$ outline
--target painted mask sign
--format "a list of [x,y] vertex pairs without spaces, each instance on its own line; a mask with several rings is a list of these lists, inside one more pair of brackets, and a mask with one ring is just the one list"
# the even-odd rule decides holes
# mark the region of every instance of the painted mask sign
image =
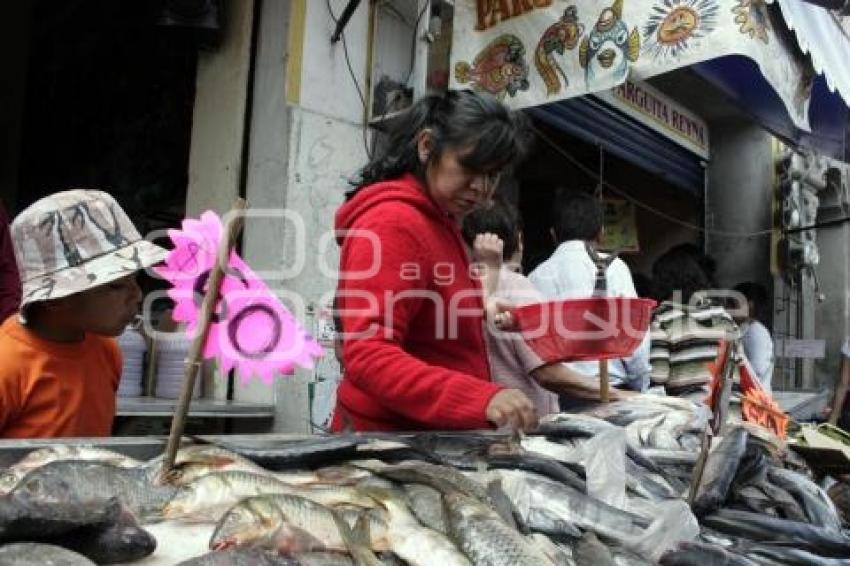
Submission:
[[794,124],[807,131],[812,71],[794,43],[776,29],[776,14],[769,10],[765,0],[590,0],[583,2],[568,0],[460,0],[455,3],[452,48],[452,87],[490,92],[514,108],[540,105],[558,100],[612,89],[628,80],[638,82],[674,69],[729,55],[744,55],[757,63],[763,75],[782,99]]
[[[221,296],[214,315],[203,354],[206,359],[218,359],[222,371],[236,370],[243,382],[256,375],[268,383],[277,374],[292,374],[296,366],[312,368],[314,360],[323,355],[323,350],[316,340],[305,332],[293,316],[243,260],[234,251],[230,256],[221,289]],[[187,333],[192,337],[197,330],[200,306],[216,256],[223,230],[221,221],[215,213],[207,211],[199,220],[187,219],[182,222],[182,230],[170,230],[169,235],[174,245],[164,265],[155,270],[174,286],[167,292],[176,305],[172,315],[175,321],[187,323]]]

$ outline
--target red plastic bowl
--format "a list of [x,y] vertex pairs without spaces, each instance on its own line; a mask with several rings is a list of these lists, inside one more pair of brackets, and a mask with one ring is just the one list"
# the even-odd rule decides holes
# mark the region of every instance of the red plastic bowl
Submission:
[[657,303],[653,300],[636,298],[586,298],[529,304],[512,310],[512,314],[518,330],[535,353],[546,363],[609,359],[627,357],[639,346],[649,327],[653,309]]

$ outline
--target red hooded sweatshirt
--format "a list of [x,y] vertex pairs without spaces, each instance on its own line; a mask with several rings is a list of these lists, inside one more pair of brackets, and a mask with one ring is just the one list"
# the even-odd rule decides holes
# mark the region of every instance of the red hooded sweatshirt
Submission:
[[332,429],[339,431],[349,423],[357,430],[465,429],[490,428],[485,413],[489,401],[503,387],[491,382],[484,335],[480,282],[470,276],[468,255],[456,221],[436,205],[413,174],[363,188],[337,211],[335,222],[341,253],[337,303],[344,333],[344,376],[340,384]]

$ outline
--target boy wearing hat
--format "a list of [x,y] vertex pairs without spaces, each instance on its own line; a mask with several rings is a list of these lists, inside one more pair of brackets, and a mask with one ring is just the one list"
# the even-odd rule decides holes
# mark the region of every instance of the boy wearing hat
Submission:
[[115,339],[137,315],[142,296],[135,279],[136,273],[163,260],[167,252],[142,238],[125,213],[109,194],[92,190],[71,190],[49,196],[35,203],[18,215],[12,223],[12,236],[22,284],[22,299],[19,316],[8,318],[0,327],[0,437],[11,438],[105,436],[110,434],[115,411],[115,396],[122,367],[121,354]]

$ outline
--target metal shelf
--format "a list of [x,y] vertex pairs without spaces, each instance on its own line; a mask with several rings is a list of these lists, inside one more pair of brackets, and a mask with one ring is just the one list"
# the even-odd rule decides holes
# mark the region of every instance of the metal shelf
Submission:
[[[274,418],[275,405],[230,401],[223,401],[204,399],[194,399],[190,405],[189,416],[199,418],[250,418],[257,419]],[[177,400],[148,397],[118,397],[116,416],[123,417],[169,417],[173,416]]]

